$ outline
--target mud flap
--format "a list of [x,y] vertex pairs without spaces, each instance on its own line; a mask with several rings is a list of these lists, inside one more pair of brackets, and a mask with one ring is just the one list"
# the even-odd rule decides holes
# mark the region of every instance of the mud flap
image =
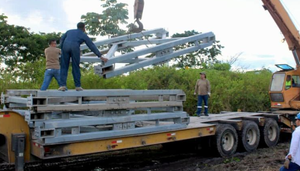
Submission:
[[12,140],[11,142],[12,150],[15,154],[15,171],[24,171],[24,163],[25,165],[24,157],[25,145],[26,139],[26,135],[24,134],[12,134]]

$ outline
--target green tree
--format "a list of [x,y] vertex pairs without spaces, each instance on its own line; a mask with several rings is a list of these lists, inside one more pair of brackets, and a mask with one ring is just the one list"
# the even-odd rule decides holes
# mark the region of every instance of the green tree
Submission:
[[8,25],[6,20],[8,16],[0,15],[0,31],[1,29],[0,35],[1,39],[0,52],[1,59],[0,57],[1,62],[4,62],[8,67],[12,67],[15,66],[18,61],[23,61],[26,59],[28,59],[32,58],[31,54],[27,54],[27,49],[29,49],[25,46],[30,42],[28,38],[30,34],[28,30],[24,27],[11,25]]
[[128,11],[125,7],[128,5],[124,3],[118,3],[117,0],[100,0],[105,2],[106,3],[101,5],[104,9],[101,14],[96,13],[94,12],[90,12],[85,15],[82,15],[81,18],[84,22],[86,26],[86,28],[89,32],[89,34],[94,35],[99,35],[103,36],[107,35],[114,36],[125,34],[126,32],[125,30],[121,29],[120,25],[123,24],[127,24],[128,15]]
[[[29,29],[22,26],[9,25],[7,22],[7,17],[3,13],[0,17],[0,35],[1,39],[0,46],[0,62],[6,65],[6,69],[12,72],[22,72],[19,67],[27,63],[28,62],[32,63],[40,59],[40,57],[44,55],[44,50],[48,45],[49,39],[59,39],[61,34],[59,33],[41,33],[37,34],[29,32]],[[2,64],[0,67],[4,67],[4,65]]]
[[[213,64],[219,62],[216,58],[216,56],[221,54],[221,49],[224,48],[220,43],[221,42],[216,40],[214,44],[209,48],[200,49],[194,52],[182,55],[174,59],[175,63],[173,66],[181,68],[189,67],[196,68],[200,66],[206,66],[209,64]],[[200,31],[200,33],[194,30],[190,30],[192,31],[184,31],[184,33],[177,33],[172,35],[172,38],[181,37],[186,37],[202,33]],[[187,48],[193,46],[194,43],[191,42],[177,47],[176,46],[175,50],[178,50]]]
[[217,60],[212,63],[208,63],[208,64],[206,63],[202,64],[202,68],[205,69],[210,69],[222,71],[229,71],[231,69],[231,65],[229,63],[220,61],[218,60]]

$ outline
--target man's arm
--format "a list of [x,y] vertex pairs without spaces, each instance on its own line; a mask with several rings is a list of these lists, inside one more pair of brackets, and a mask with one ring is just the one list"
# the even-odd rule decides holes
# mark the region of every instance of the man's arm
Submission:
[[208,79],[207,82],[208,95],[210,95],[211,89],[210,83]]
[[84,38],[83,38],[86,44],[90,49],[90,50],[96,54],[102,61],[106,62],[109,60],[106,58],[102,57],[102,54],[101,53],[95,45],[91,40],[86,34],[84,34]]
[[84,41],[91,51],[95,53],[98,57],[100,57],[103,55],[101,53],[95,45],[87,35],[83,33],[84,35],[84,39],[83,37]]
[[197,79],[195,86],[194,95],[198,94],[197,93],[198,85],[197,86],[198,81]]

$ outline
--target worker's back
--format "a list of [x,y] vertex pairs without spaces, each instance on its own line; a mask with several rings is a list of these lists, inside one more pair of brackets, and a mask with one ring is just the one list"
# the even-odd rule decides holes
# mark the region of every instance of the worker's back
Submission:
[[[79,45],[86,41],[87,36],[82,30],[78,29],[73,29],[68,31],[67,31],[63,37],[64,38],[63,43],[66,44],[66,43],[71,44],[75,46],[79,46],[77,47],[81,46]],[[64,37],[65,35],[65,39]]]

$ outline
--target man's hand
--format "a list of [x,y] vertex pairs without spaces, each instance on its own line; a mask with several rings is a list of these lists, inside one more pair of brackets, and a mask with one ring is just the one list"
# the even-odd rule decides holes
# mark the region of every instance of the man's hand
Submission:
[[107,58],[101,57],[100,58],[103,62],[107,62],[109,60]]
[[286,169],[289,169],[290,159],[285,159],[284,166]]
[[196,95],[196,92],[192,93],[195,95]]
[[211,93],[209,91],[208,94],[209,98],[211,95]]
[[291,154],[290,156],[289,154],[285,160],[284,165],[284,167],[287,169],[289,169],[289,165],[292,158]]

